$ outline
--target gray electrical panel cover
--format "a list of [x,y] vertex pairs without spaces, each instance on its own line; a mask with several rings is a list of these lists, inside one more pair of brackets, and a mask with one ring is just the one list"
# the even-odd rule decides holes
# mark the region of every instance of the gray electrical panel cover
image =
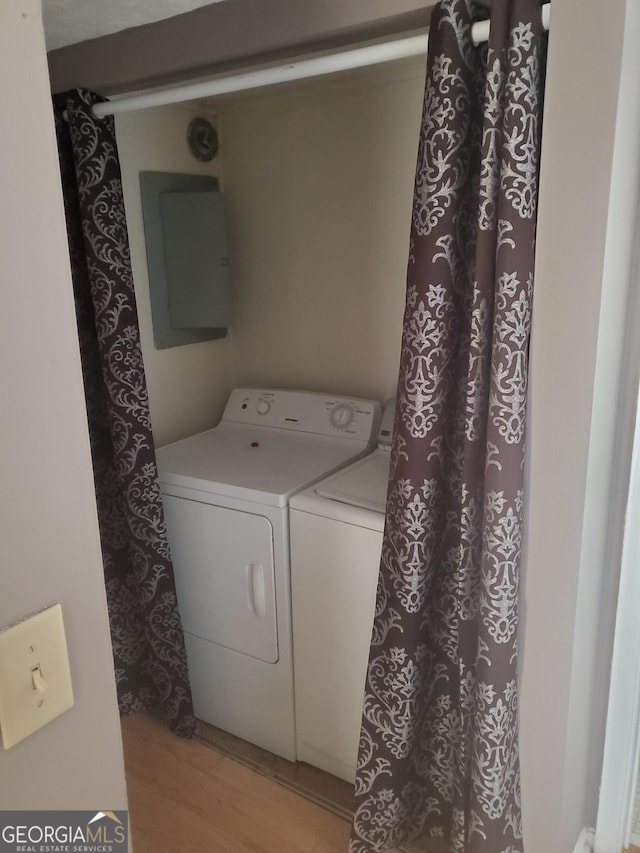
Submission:
[[141,172],[140,179],[155,347],[160,349],[224,337],[231,322],[231,284],[223,201],[218,190],[218,180],[213,177],[175,173]]

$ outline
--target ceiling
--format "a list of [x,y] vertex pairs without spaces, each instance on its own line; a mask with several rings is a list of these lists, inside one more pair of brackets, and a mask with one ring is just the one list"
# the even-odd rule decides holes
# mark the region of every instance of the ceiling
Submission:
[[52,50],[82,41],[95,38],[129,28],[171,17],[222,0],[43,0],[43,14],[47,51]]

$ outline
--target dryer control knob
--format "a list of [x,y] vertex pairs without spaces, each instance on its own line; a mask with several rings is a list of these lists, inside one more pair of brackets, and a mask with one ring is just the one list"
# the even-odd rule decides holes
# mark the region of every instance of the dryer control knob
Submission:
[[270,411],[271,405],[269,401],[264,399],[260,399],[257,404],[257,410],[258,414],[263,415],[267,414]]
[[332,426],[338,429],[345,429],[350,426],[353,421],[355,416],[355,412],[353,407],[346,403],[338,403],[332,410],[330,414],[330,422]]

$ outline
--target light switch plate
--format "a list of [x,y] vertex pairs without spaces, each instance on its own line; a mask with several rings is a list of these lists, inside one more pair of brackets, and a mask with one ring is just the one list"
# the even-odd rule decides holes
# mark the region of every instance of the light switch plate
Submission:
[[0,728],[4,750],[13,746],[70,708],[74,703],[61,605],[57,604],[0,632]]

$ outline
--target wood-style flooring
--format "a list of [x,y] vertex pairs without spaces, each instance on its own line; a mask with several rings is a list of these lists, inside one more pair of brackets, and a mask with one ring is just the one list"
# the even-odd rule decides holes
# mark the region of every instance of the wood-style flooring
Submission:
[[354,785],[303,762],[293,763],[245,741],[220,729],[198,720],[196,731],[196,737],[205,744],[229,758],[289,788],[298,794],[328,809],[350,823],[355,805]]
[[[122,729],[133,853],[346,853],[349,839],[352,786],[307,765],[287,762],[205,724],[198,724],[199,739],[187,740],[174,736],[164,724],[146,716],[134,715],[122,720]],[[394,853],[448,853],[448,845],[434,839],[423,839],[399,848]]]
[[347,821],[264,776],[201,743],[177,738],[160,723],[147,717],[136,715],[124,719],[122,726],[132,839],[134,853],[345,853],[348,845],[349,825]]

